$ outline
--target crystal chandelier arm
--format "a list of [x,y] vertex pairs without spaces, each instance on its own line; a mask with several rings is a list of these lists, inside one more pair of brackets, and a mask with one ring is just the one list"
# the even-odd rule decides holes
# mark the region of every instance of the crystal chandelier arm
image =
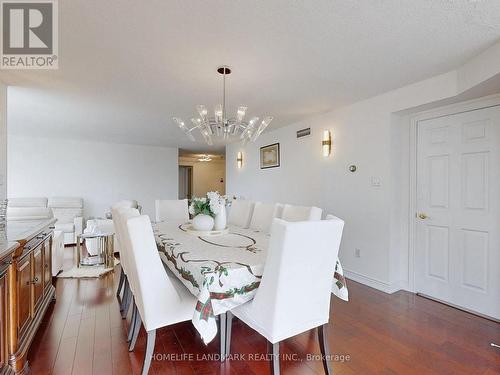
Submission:
[[212,139],[210,135],[207,131],[203,130],[202,129],[201,133],[206,143],[211,146],[212,145],[213,145]]
[[248,124],[244,130],[241,134],[240,139],[244,139],[246,137],[250,137],[255,126],[258,120],[258,117],[253,117],[248,123]]
[[237,123],[240,124],[242,123],[246,113],[247,107],[245,106],[239,106],[237,112]]
[[181,130],[186,134],[191,141],[195,142],[195,139],[191,132],[194,128],[188,128],[182,119],[175,117],[173,119]]
[[264,118],[257,130],[254,133],[251,139],[253,143],[260,135],[267,127],[273,119],[273,117],[269,116],[265,118]]

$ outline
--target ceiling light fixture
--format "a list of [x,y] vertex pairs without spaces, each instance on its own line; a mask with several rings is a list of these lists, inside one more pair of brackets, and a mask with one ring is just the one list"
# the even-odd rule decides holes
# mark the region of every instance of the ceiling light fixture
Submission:
[[267,127],[274,118],[270,116],[265,117],[259,124],[259,117],[252,117],[248,122],[244,120],[247,108],[246,106],[239,106],[235,117],[228,117],[226,110],[226,75],[232,74],[229,66],[219,66],[217,72],[223,76],[223,83],[222,104],[216,105],[213,117],[208,115],[208,109],[203,105],[197,105],[196,107],[199,117],[190,119],[193,125],[190,129],[181,118],[175,117],[173,119],[178,126],[192,141],[196,141],[193,135],[193,130],[198,129],[208,145],[213,145],[213,138],[215,137],[220,139],[227,140],[231,137],[239,137],[245,145],[249,141],[254,142]]
[[203,162],[208,162],[212,160],[212,158],[208,155],[204,154],[206,155],[202,155],[199,159],[198,157],[198,161]]

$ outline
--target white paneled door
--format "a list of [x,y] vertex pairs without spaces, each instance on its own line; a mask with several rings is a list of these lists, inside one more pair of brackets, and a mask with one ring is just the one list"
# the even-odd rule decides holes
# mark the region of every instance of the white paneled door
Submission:
[[500,129],[500,107],[491,107],[418,122],[417,169],[417,232],[415,258],[415,286],[417,292],[500,320]]

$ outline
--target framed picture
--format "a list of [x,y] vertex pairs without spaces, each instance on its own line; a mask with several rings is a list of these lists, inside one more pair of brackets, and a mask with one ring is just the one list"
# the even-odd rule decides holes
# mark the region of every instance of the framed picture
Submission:
[[279,143],[275,143],[270,145],[264,146],[260,148],[260,168],[262,169],[278,167],[280,166],[280,148]]

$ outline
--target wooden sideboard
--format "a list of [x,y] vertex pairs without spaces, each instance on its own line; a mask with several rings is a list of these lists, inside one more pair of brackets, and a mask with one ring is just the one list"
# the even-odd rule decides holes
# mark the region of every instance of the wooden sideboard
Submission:
[[29,347],[44,316],[50,304],[55,298],[55,289],[52,283],[52,270],[51,270],[53,226],[55,219],[19,221],[7,222],[7,242],[0,246],[0,374],[26,374],[28,370],[27,355]]

